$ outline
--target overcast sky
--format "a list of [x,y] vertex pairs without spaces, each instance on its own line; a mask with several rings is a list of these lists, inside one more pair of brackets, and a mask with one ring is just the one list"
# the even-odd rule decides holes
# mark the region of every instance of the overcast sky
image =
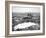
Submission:
[[23,13],[28,12],[26,13],[30,12],[34,12],[39,13],[40,11],[40,7],[35,7],[25,6],[25,7],[22,5],[17,5],[12,7],[12,10],[15,14],[16,12],[19,13]]

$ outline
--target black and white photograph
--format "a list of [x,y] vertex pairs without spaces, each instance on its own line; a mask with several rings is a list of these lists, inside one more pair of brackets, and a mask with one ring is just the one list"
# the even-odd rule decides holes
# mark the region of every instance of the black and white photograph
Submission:
[[13,6],[12,9],[12,31],[23,31],[28,30],[26,31],[31,30],[31,31],[34,30],[40,30],[40,7],[29,7],[17,6]]

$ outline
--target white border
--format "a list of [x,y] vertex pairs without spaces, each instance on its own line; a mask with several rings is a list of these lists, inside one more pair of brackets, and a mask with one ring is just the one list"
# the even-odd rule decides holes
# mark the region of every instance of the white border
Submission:
[[10,15],[10,21],[9,19],[10,23],[10,26],[9,24],[10,29],[9,30],[9,34],[21,34],[32,33],[43,33],[43,7],[39,5],[30,5],[28,6],[30,7],[40,7],[40,24],[41,22],[40,26],[40,30],[35,31],[37,30],[29,31],[12,31],[12,6],[27,6],[29,5],[19,5],[15,4],[10,4],[10,13],[9,11]]

